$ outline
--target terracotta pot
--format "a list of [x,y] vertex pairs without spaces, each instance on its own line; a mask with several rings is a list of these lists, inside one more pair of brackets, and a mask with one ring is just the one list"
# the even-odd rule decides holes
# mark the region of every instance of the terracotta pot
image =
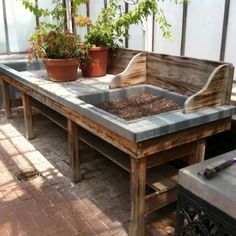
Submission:
[[79,64],[79,59],[77,58],[72,58],[68,59],[44,59],[44,63],[48,74],[49,79],[53,81],[72,81],[77,79],[77,72]]
[[89,50],[88,59],[89,60],[87,65],[85,66],[81,66],[81,68],[82,72],[85,77],[98,77],[103,76],[106,74],[107,68],[108,58],[109,52],[109,48],[107,47],[94,47]]

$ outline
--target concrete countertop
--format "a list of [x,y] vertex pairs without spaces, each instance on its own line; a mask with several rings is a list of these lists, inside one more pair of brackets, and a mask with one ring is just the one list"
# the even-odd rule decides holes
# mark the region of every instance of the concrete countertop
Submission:
[[179,184],[197,196],[203,199],[232,217],[236,220],[236,164],[234,164],[219,172],[218,172],[216,176],[211,179],[207,179],[197,173],[207,167],[212,167],[232,158],[236,157],[236,150],[229,152],[211,159],[193,165],[182,169],[179,172]]
[[45,70],[18,71],[2,64],[0,67],[0,71],[28,86],[39,91],[57,101],[86,116],[91,118],[100,124],[104,126],[134,142],[137,142],[160,136],[214,121],[232,116],[236,111],[235,106],[228,105],[209,108],[187,114],[184,114],[181,110],[159,114],[129,122],[124,122],[111,115],[109,115],[103,112],[99,112],[93,105],[86,103],[78,98],[78,96],[109,90],[109,83],[115,75],[108,75],[104,77],[96,78],[84,78],[80,75],[79,80],[68,82],[55,82],[49,81]]

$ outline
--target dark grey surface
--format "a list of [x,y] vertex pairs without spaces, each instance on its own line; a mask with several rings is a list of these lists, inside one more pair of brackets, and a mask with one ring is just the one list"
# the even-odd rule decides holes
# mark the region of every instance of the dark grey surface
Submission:
[[191,166],[184,168],[179,171],[179,184],[197,196],[203,199],[226,213],[236,219],[236,164],[233,165],[221,171],[213,178],[209,180],[198,174],[199,171],[203,170],[207,167],[213,167],[225,161],[236,157],[236,150],[229,152]]
[[33,61],[31,62],[27,60],[21,60],[19,61],[12,61],[2,62],[2,64],[6,65],[4,66],[8,66],[8,67],[20,72],[21,71],[27,71],[40,70],[45,69],[45,65],[44,67],[43,63],[40,63],[36,61]]
[[[71,82],[64,82],[56,83],[49,80],[45,70],[42,70],[22,71],[25,65],[19,63],[18,71],[5,65],[0,65],[0,70],[6,74],[35,90],[39,91],[73,110],[82,114],[92,119],[105,127],[106,127],[132,141],[137,142],[160,136],[214,121],[224,118],[232,116],[236,110],[234,106],[229,105],[214,107],[212,107],[187,114],[184,114],[181,109],[174,112],[169,112],[156,115],[126,123],[111,114],[102,112],[94,107],[93,105],[77,98],[81,95],[96,94],[100,92],[109,92],[109,83],[114,76],[108,74],[106,77],[92,78],[82,78],[78,72],[79,79]],[[15,64],[13,68],[17,68]],[[38,67],[35,64],[34,67]]]

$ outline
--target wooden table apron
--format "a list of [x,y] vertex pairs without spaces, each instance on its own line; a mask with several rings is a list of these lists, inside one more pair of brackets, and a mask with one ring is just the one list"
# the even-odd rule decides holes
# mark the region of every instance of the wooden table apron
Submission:
[[[162,204],[165,199],[159,199],[158,196],[148,199],[145,196],[146,169],[152,166],[168,162],[177,158],[187,158],[188,164],[192,164],[204,160],[205,138],[211,135],[230,129],[231,117],[219,120],[173,133],[136,143],[129,140],[123,137],[77,112],[75,112],[47,95],[13,79],[1,73],[4,105],[5,107],[5,114],[8,119],[11,115],[9,91],[9,83],[22,92],[22,97],[24,113],[24,118],[26,130],[26,137],[30,139],[34,137],[33,128],[31,104],[31,97],[41,102],[48,107],[56,111],[67,118],[67,124],[69,151],[71,174],[71,179],[75,182],[81,180],[80,167],[80,161],[79,142],[81,129],[85,129],[92,133],[126,153],[130,158],[130,189],[131,211],[129,234],[134,236],[145,235],[145,214],[155,208]],[[169,199],[170,202],[175,200],[176,196],[172,196],[173,199]]]

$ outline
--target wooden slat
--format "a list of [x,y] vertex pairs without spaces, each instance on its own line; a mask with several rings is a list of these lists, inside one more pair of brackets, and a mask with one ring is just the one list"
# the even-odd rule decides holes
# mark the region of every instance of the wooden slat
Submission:
[[34,137],[33,127],[33,123],[32,110],[30,97],[27,94],[23,93],[22,94],[22,98],[24,114],[24,118],[26,133],[26,138],[29,140],[34,138],[35,136]]
[[230,117],[215,121],[205,124],[173,133],[158,138],[158,143],[156,138],[144,141],[141,143],[139,143],[139,148],[141,152],[139,158],[141,158],[141,156],[146,156],[151,155],[158,152],[173,148],[180,145],[190,143],[200,139],[202,139],[212,135],[215,134],[228,130],[231,128],[231,117]]
[[155,190],[160,193],[165,192],[175,187],[176,185],[175,183],[167,178],[166,178],[161,175],[157,173],[149,173],[147,176],[146,183],[147,185]]
[[230,104],[230,95],[232,87],[233,73],[233,67],[228,64],[224,64],[226,65],[221,65],[214,70],[207,81],[202,89],[187,99],[184,105],[184,112],[187,113],[191,112],[207,107],[217,106]]
[[153,154],[147,157],[147,168],[149,168],[166,163],[168,158],[168,161],[170,161],[186,156],[188,156],[194,153],[196,145],[195,142],[190,143],[186,144],[185,144],[174,148],[159,152],[155,154]]
[[132,58],[127,67],[123,72],[119,74],[110,82],[109,86],[111,89],[123,87],[144,83],[146,82],[146,54],[143,53],[139,53]]
[[[80,139],[85,143],[106,157],[118,165],[125,170],[129,172],[130,172],[130,160],[129,155],[123,152],[114,146],[105,141],[82,128],[80,128]],[[172,149],[169,149],[147,157],[147,169],[151,168],[155,166],[160,165],[167,162],[168,161],[174,160],[185,156],[188,156],[194,152],[196,148],[196,142],[192,142],[194,143],[187,143],[189,144],[179,146]],[[149,171],[147,174],[148,175]]]
[[129,172],[130,172],[130,160],[129,155],[126,154],[108,143],[99,138],[87,131],[83,129],[81,129],[80,135],[80,139],[87,144],[106,157],[111,160],[119,166]]
[[156,193],[151,194],[147,196],[146,195],[145,202],[145,213],[147,214],[154,211],[159,209],[167,205],[176,201],[177,199],[177,187],[176,187],[166,192],[160,193],[162,194]]
[[178,179],[178,169],[175,168],[169,165],[162,165],[157,167],[149,169],[147,172],[146,183],[149,187],[153,188],[156,192],[161,193],[165,192],[175,187],[177,187],[176,186]]
[[32,103],[33,107],[34,107],[46,117],[61,127],[65,130],[67,130],[67,123],[66,118],[57,112],[51,109],[38,101],[34,99],[32,99]]
[[[11,105],[10,100],[9,87],[9,83],[2,79],[1,81],[2,85],[3,101],[4,108],[5,112],[5,118],[7,119],[11,118]],[[3,78],[3,76],[1,72],[0,74],[0,78]]]
[[204,86],[213,70],[218,66],[222,64],[218,62],[207,61],[184,57],[179,57],[175,56],[165,55],[154,53],[147,53],[147,80],[148,84],[152,84],[165,89],[186,95],[191,95],[195,93],[200,90]]
[[109,74],[118,74],[124,71],[126,68],[131,59],[137,54],[141,52],[141,51],[126,49],[118,48],[120,49],[115,50],[110,52],[108,64],[108,69],[107,69]]

